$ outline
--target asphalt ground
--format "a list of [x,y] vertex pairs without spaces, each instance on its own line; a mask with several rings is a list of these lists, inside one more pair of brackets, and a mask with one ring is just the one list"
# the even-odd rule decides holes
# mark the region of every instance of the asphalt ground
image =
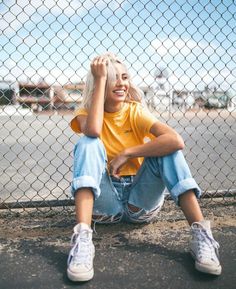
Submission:
[[189,233],[189,228],[180,211],[174,206],[173,202],[167,201],[157,219],[153,223],[144,225],[123,224],[109,225],[96,225],[96,232],[93,237],[96,250],[96,254],[94,262],[95,272],[94,279],[88,282],[80,283],[74,283],[68,280],[66,274],[66,264],[72,230],[75,223],[74,219],[73,208],[67,208],[67,213],[60,210],[48,213],[43,211],[34,213],[29,210],[19,214],[15,211],[11,212],[1,212],[0,253],[0,289],[60,289],[67,288],[120,289],[155,289],[159,288],[172,289],[212,289],[234,289],[236,282],[236,236],[235,199],[228,200],[227,205],[217,201],[210,204],[205,201],[200,201],[205,216],[213,221],[213,233],[215,238],[220,244],[220,256],[223,271],[221,276],[213,276],[199,272],[194,269],[194,263],[188,251]]

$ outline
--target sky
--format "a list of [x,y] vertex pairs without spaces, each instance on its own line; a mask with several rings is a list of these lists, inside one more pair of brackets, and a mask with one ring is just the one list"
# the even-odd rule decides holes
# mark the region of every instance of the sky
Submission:
[[37,84],[40,79],[44,79],[48,84],[58,84],[75,83],[85,79],[91,61],[96,55],[110,51],[117,54],[126,64],[136,84],[140,86],[155,86],[155,73],[160,66],[168,70],[168,81],[173,88],[190,90],[203,89],[205,85],[225,90],[236,90],[236,5],[235,0],[172,0],[161,1],[155,0],[117,0],[86,0],[82,1],[74,0],[2,0],[0,4],[0,25],[1,29],[0,40],[0,80],[21,81],[31,81]]

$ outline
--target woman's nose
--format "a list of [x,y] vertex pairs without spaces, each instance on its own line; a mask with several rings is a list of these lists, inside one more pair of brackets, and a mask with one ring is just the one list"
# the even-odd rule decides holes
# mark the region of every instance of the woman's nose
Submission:
[[123,83],[123,79],[121,78],[117,78],[117,83],[116,81],[117,85],[122,85]]

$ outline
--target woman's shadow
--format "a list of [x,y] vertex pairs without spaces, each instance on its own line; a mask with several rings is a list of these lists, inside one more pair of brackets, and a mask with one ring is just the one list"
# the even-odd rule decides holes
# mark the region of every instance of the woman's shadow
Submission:
[[[124,233],[118,233],[113,236],[114,242],[112,246],[113,249],[117,249],[115,255],[122,251],[122,256],[127,256],[129,259],[131,255],[143,266],[143,270],[149,270],[149,266],[148,262],[157,262],[159,261],[169,263],[165,269],[169,267],[170,271],[175,270],[173,266],[177,265],[183,267],[177,269],[188,275],[191,280],[205,282],[214,280],[214,276],[198,272],[194,267],[194,262],[189,252],[175,246],[175,249],[163,245],[158,243],[156,244],[148,243],[144,241],[129,240]],[[51,267],[53,265],[61,276],[64,284],[70,286],[83,286],[88,282],[72,282],[68,279],[66,274],[68,253],[69,253],[69,239],[68,241],[68,247],[62,246],[46,245],[38,248],[36,253],[39,254],[45,258]],[[105,273],[97,270],[101,264],[99,255],[105,250],[105,255],[109,257],[109,252],[114,253],[110,245],[101,248],[99,245],[102,241],[104,244],[103,236],[99,237],[95,237],[94,240],[95,247],[98,248],[94,263],[95,275],[94,281],[96,282],[96,276]],[[107,257],[107,267],[112,268],[112,259],[120,256],[116,255],[111,258]],[[107,283],[107,278],[116,278],[116,263],[114,259],[114,276],[110,275],[103,279],[105,279]],[[168,278],[172,279],[172,274],[165,271],[164,273]],[[141,258],[142,254],[148,257],[148,261]],[[128,264],[128,260],[124,260],[124,264]],[[98,277],[101,282],[102,278]],[[147,262],[147,266],[145,266],[145,262]],[[103,264],[106,261],[102,260]],[[162,274],[160,271],[158,274]]]

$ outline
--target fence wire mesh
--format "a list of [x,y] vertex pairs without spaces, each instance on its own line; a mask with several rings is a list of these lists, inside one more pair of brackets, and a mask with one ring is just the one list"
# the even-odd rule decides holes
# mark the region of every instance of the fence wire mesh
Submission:
[[214,202],[214,197],[222,197],[222,203],[226,202],[228,196],[235,198],[236,186],[236,48],[236,1],[202,0],[152,1],[120,0],[116,1],[88,0],[83,1],[71,0],[16,1],[9,0],[0,2],[1,17],[0,22],[1,31],[0,40],[1,49],[0,56],[1,65],[0,70],[0,135],[1,157],[0,208],[20,208],[63,205],[72,203],[70,196],[70,183],[72,176],[72,154],[73,146],[78,138],[70,129],[69,124],[74,110],[81,102],[85,79],[90,62],[96,55],[109,51],[115,53],[125,60],[135,83],[143,90],[144,98],[150,110],[161,120],[175,128],[184,138],[186,145],[184,153],[194,176],[210,202]]

